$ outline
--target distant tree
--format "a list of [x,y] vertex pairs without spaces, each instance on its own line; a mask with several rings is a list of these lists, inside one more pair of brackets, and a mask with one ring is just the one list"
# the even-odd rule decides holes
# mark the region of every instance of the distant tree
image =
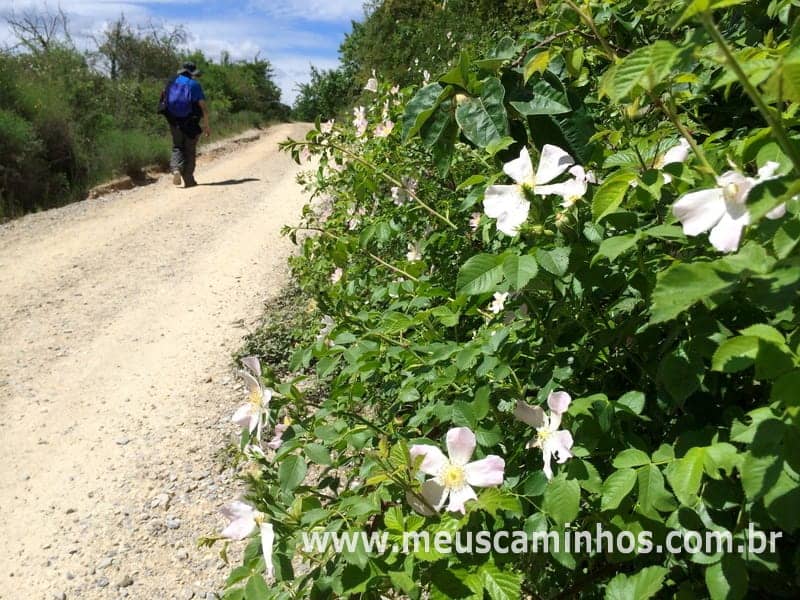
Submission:
[[294,117],[300,120],[313,121],[318,116],[323,119],[330,119],[335,117],[350,106],[360,92],[359,87],[354,76],[354,69],[346,64],[337,69],[331,70],[320,70],[312,66],[309,82],[298,86],[298,94],[294,107]]
[[46,53],[57,47],[74,47],[69,31],[68,18],[60,6],[57,11],[50,10],[46,3],[43,8],[39,10],[29,10],[22,13],[13,12],[5,19],[17,42],[11,49],[22,48],[32,53]]

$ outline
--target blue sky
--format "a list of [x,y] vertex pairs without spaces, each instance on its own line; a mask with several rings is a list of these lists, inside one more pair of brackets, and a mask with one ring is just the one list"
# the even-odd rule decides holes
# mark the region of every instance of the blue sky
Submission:
[[[291,104],[294,100],[296,84],[307,81],[310,63],[322,68],[333,68],[338,62],[337,50],[346,33],[350,31],[350,21],[363,18],[363,0],[251,0],[236,2],[212,0],[55,0],[48,4],[52,8],[62,7],[69,17],[73,36],[80,47],[91,47],[92,37],[122,13],[134,24],[143,24],[152,21],[184,26],[190,33],[189,46],[201,49],[211,57],[218,58],[222,51],[228,51],[234,59],[251,58],[258,53],[272,62],[276,70],[276,80],[282,90],[283,101]],[[40,9],[45,5],[41,0],[0,0],[0,18],[14,10],[18,12]],[[9,33],[4,22],[0,25],[0,44],[10,40]]]

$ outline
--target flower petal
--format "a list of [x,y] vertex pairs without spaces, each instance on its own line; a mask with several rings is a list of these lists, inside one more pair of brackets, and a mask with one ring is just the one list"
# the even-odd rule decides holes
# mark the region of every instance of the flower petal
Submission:
[[672,211],[676,218],[682,223],[684,233],[689,236],[695,236],[712,228],[723,216],[726,212],[725,202],[721,188],[713,188],[684,194],[673,206]]
[[470,486],[467,485],[457,490],[450,490],[450,499],[448,507],[448,510],[452,512],[458,512],[465,513],[465,503],[470,500],[476,500],[477,497],[474,491]]
[[786,215],[787,209],[786,205],[787,204],[783,203],[766,213],[766,217],[771,220],[776,220],[781,218]]
[[250,421],[251,420],[252,406],[251,404],[247,403],[238,408],[232,417],[232,421],[241,427],[249,427]]
[[535,407],[528,404],[523,401],[518,401],[514,413],[515,417],[519,420],[537,429],[542,427],[545,422],[545,417],[544,410],[540,407]]
[[464,470],[467,483],[472,486],[483,487],[497,486],[503,484],[505,462],[501,457],[494,455],[490,455],[483,459],[465,465]]
[[552,433],[548,440],[551,452],[557,457],[557,463],[562,464],[572,457],[571,449],[574,443],[573,438],[570,432],[566,430],[560,430]]
[[485,212],[489,217],[497,220],[497,228],[506,235],[513,236],[518,234],[519,227],[527,220],[530,204],[525,198],[519,186],[501,186],[491,186],[486,190],[483,203]]
[[542,149],[539,163],[535,177],[535,185],[547,184],[575,163],[574,159],[564,150],[556,146],[549,144],[545,144]]
[[[406,501],[414,511],[423,516],[432,516],[436,514],[436,511],[428,506],[418,495],[410,491],[406,491]],[[432,478],[430,481],[441,489],[442,494],[445,490],[439,486]],[[433,504],[430,506],[434,507],[437,505]],[[436,498],[439,500],[442,498]]]
[[772,178],[774,177],[776,172],[780,169],[780,164],[774,161],[767,161],[762,167],[758,169],[758,180],[761,181]]
[[549,444],[545,444],[541,446],[543,457],[543,471],[548,480],[552,479],[553,473],[551,465],[551,461],[552,453]]
[[711,231],[709,237],[710,243],[718,250],[722,252],[732,252],[737,250],[739,245],[743,229],[749,222],[749,213],[745,210],[741,215],[735,216],[727,212],[723,216],[717,224]]
[[[250,415],[248,426],[249,432],[252,434],[255,429],[260,425],[261,417],[261,413],[257,411],[252,411]],[[260,430],[257,437],[260,441]]]
[[262,394],[262,389],[260,384],[258,380],[249,373],[245,371],[240,371],[240,374],[243,378],[247,389],[250,394]]
[[662,166],[664,165],[676,163],[684,163],[688,157],[690,146],[688,142],[685,138],[681,138],[678,144],[672,147],[666,151],[661,162]]
[[[447,490],[433,479],[430,479],[421,486],[421,493],[426,502],[437,511],[441,509],[447,498]],[[429,511],[428,507],[422,504],[426,511]]]
[[268,580],[274,578],[273,551],[273,547],[275,538],[273,525],[270,523],[263,523],[260,528],[262,553],[266,564],[266,576]]
[[241,362],[245,368],[249,369],[250,372],[257,377],[261,377],[261,366],[258,357],[254,356],[248,356],[241,359]]
[[449,458],[451,463],[458,465],[466,465],[472,456],[476,446],[476,438],[473,432],[467,427],[460,427],[449,430],[446,437],[446,444]]
[[523,147],[518,158],[507,163],[503,166],[503,171],[517,183],[522,184],[528,183],[529,184],[533,182],[533,167],[527,147]]
[[438,447],[430,445],[416,444],[411,447],[409,452],[413,463],[418,456],[423,456],[424,458],[419,468],[424,473],[434,476],[438,475],[447,463],[447,459]]
[[248,536],[256,525],[255,518],[256,511],[250,506],[242,502],[235,501],[221,509],[222,514],[231,521],[227,527],[221,532],[222,536],[229,539],[240,540]]
[[547,402],[549,407],[553,413],[562,414],[566,412],[571,402],[571,397],[567,392],[561,391],[550,392]]

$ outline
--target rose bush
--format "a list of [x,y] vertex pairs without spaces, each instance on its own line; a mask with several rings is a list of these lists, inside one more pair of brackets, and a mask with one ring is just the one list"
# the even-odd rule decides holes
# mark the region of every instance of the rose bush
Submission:
[[[800,591],[797,577],[800,477],[798,333],[800,147],[796,130],[800,92],[797,8],[792,1],[566,2],[545,5],[527,33],[477,60],[467,55],[419,89],[396,90],[376,73],[374,104],[354,110],[354,124],[318,123],[305,140],[286,142],[298,161],[305,148],[319,158],[319,169],[308,179],[314,195],[300,228],[287,230],[302,250],[291,264],[300,286],[314,298],[324,324],[315,341],[295,352],[295,371],[312,368],[329,389],[322,402],[305,395],[302,377],[279,382],[266,371],[244,419],[243,448],[250,448],[249,501],[259,512],[246,523],[269,522],[274,581],[265,582],[261,542],[255,537],[230,577],[226,598],[375,597],[516,599],[522,597],[689,598],[796,597]],[[546,553],[440,554],[434,551],[368,553],[364,546],[304,555],[301,534],[311,531],[388,531],[392,542],[408,531],[595,531],[597,526],[616,532],[652,531],[659,544],[671,530],[728,532],[741,541],[751,529],[781,531],[776,553],[622,553],[559,549]],[[278,442],[253,452],[262,430]],[[275,391],[268,406],[259,400],[267,386]],[[446,438],[449,456],[437,449]]]

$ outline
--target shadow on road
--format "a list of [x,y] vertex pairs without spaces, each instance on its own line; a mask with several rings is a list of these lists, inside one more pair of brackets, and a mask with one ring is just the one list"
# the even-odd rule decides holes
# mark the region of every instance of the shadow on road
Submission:
[[220,181],[203,183],[197,184],[200,186],[220,186],[235,185],[257,181],[261,180],[258,178],[242,178],[240,179],[229,179]]

